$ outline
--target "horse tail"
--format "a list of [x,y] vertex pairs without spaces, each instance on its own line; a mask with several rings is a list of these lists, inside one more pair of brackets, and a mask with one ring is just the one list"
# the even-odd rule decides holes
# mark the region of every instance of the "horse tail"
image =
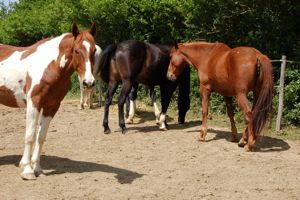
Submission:
[[99,62],[99,66],[100,66],[97,72],[97,74],[101,74],[101,76],[102,80],[108,83],[109,81],[109,73],[110,69],[111,59],[114,55],[117,48],[117,44],[111,44],[103,51],[102,52],[100,57],[101,57]]
[[262,80],[258,77],[260,84],[256,83],[256,86],[258,90],[257,99],[254,106],[253,113],[253,123],[254,133],[255,135],[259,135],[263,128],[269,118],[273,108],[272,109],[273,87],[273,73],[271,61],[265,56],[257,59],[256,68],[257,71],[256,75],[261,76]]

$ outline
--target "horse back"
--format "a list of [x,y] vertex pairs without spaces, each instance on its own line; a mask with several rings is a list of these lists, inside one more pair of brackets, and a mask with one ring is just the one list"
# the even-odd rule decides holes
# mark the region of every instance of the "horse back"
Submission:
[[243,91],[247,92],[254,89],[257,71],[257,60],[264,55],[257,50],[253,48],[249,47],[239,47],[231,49],[226,44],[225,46],[221,44],[218,48],[214,48],[207,56],[207,60],[202,72],[200,77],[202,84],[211,86],[213,91],[215,91],[225,96],[235,96],[238,92]]
[[[62,63],[59,49],[59,45],[66,35],[64,34],[56,38],[48,38],[40,41],[28,47],[17,47],[6,45],[0,45],[0,93],[0,103],[10,107],[25,107],[29,97],[33,100],[33,96],[37,96],[37,94],[43,94],[39,92],[42,91],[44,92],[54,87],[47,87],[51,84],[56,81],[60,71]],[[60,84],[57,84],[58,88],[64,88],[66,93],[69,87],[64,87]],[[48,95],[52,97],[60,93],[56,91]],[[65,84],[65,82],[69,83],[69,79],[63,79]],[[40,86],[45,84],[45,87]],[[39,95],[40,100],[42,95]]]
[[166,78],[167,68],[170,60],[169,53],[169,52],[166,46],[162,46],[162,45],[158,46],[153,44],[147,44],[146,56],[145,59],[144,64],[140,73],[138,77],[138,81],[144,84],[151,85],[158,85],[162,83]]
[[229,80],[236,88],[236,90],[244,90],[248,92],[249,91],[254,90],[259,74],[258,64],[259,60],[262,60],[265,55],[264,55],[256,49],[251,47],[238,47],[231,50],[228,55],[227,64],[227,69]]
[[[117,45],[117,47],[113,60],[111,68],[111,72],[110,79],[116,78],[120,80],[117,81],[130,80],[134,80],[138,75],[141,71],[143,66],[146,55],[146,45],[144,42],[133,40],[128,40],[122,42]],[[119,79],[118,77],[117,75],[119,75]]]

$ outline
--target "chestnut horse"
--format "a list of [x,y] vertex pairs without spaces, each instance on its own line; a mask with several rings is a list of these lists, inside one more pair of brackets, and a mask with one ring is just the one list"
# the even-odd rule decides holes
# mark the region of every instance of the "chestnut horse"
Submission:
[[[272,71],[272,66],[268,57],[252,47],[239,47],[232,49],[225,44],[221,43],[194,42],[187,43],[175,44],[170,53],[171,59],[168,70],[167,77],[171,80],[175,80],[186,66],[186,62],[196,68],[200,82],[200,91],[202,98],[202,128],[199,135],[199,140],[204,142],[207,131],[207,120],[209,99],[211,92],[216,92],[224,96],[226,103],[227,111],[231,124],[231,141],[237,141],[237,131],[234,120],[233,115],[232,97],[236,97],[237,102],[243,113],[247,127],[238,145],[244,147],[246,151],[251,151],[257,137],[260,133],[267,120],[272,109],[273,86]],[[254,97],[253,106],[251,110],[247,97],[248,91],[253,91]]]
[[22,170],[21,177],[26,180],[31,180],[43,174],[40,164],[40,155],[50,122],[58,110],[61,102],[69,90],[71,83],[71,76],[75,70],[78,74],[82,83],[88,87],[94,85],[95,80],[92,73],[94,63],[95,49],[96,51],[94,37],[97,30],[94,23],[90,30],[80,31],[75,23],[72,26],[72,33],[65,33],[57,37],[44,39],[28,47],[17,47],[0,44],[0,103],[10,107],[26,107],[26,122],[25,145],[24,152],[20,164]]
[[[182,78],[177,82],[174,83],[166,78],[167,70],[170,61],[169,52],[171,46],[163,45],[156,45],[134,40],[129,40],[110,45],[105,49],[103,50],[100,61],[101,78],[108,83],[108,88],[105,103],[105,109],[103,122],[104,132],[106,134],[110,133],[110,129],[108,125],[108,121],[109,107],[112,101],[113,96],[119,84],[122,84],[122,88],[118,98],[119,120],[119,126],[124,134],[126,130],[124,116],[124,103],[132,88],[134,90],[130,96],[131,103],[133,103],[135,94],[139,83],[145,84],[152,88],[156,85],[160,85],[161,95],[161,103],[162,111],[159,118],[160,129],[165,130],[167,129],[165,121],[167,109],[174,91],[179,83],[179,119],[182,124],[184,121],[185,115],[189,108],[189,70],[187,70],[183,73],[186,77]],[[132,112],[129,111],[129,117],[132,117]]]

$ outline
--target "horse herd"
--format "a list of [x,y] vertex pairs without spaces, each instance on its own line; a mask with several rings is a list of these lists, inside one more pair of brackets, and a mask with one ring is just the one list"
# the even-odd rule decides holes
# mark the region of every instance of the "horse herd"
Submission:
[[[155,103],[154,85],[159,85],[161,93],[161,113],[154,102],[155,113],[160,129],[166,130],[166,113],[171,97],[177,86],[179,87],[178,102],[178,123],[184,123],[186,113],[189,108],[190,71],[189,66],[193,66],[197,71],[200,82],[200,92],[202,99],[202,125],[199,136],[199,141],[205,141],[207,130],[207,117],[210,92],[216,92],[224,96],[231,125],[231,141],[237,141],[237,131],[233,116],[232,97],[236,97],[239,106],[243,112],[245,120],[247,126],[238,144],[244,147],[246,151],[251,151],[256,139],[265,124],[272,109],[273,85],[271,60],[256,49],[248,47],[240,47],[232,49],[222,43],[193,42],[168,45],[151,44],[134,40],[129,40],[110,45],[102,51],[95,43],[96,27],[94,23],[89,30],[80,30],[74,22],[71,33],[65,33],[57,37],[44,39],[28,47],[17,47],[0,44],[0,103],[10,107],[26,107],[26,126],[24,151],[20,164],[22,170],[21,177],[25,180],[32,180],[44,174],[40,165],[40,155],[50,122],[58,110],[62,101],[71,85],[71,75],[76,71],[78,75],[81,89],[81,109],[84,105],[84,98],[90,99],[95,86],[96,79],[107,83],[108,87],[105,100],[103,125],[104,133],[108,134],[110,130],[108,123],[109,108],[114,94],[119,84],[123,85],[118,98],[119,124],[123,134],[126,130],[124,115],[124,105],[127,98],[129,102],[127,108],[128,117],[127,122],[132,122],[135,110],[135,100],[139,83],[147,85],[150,89],[150,95]],[[254,101],[251,109],[246,95],[253,90]]]

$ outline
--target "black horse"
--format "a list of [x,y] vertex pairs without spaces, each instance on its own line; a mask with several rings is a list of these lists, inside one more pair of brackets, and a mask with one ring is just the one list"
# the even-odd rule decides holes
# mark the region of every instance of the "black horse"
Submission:
[[189,94],[190,74],[189,67],[175,83],[168,80],[166,76],[170,58],[169,54],[170,52],[171,46],[165,45],[156,45],[134,40],[128,40],[115,44],[109,45],[102,53],[100,62],[101,78],[108,83],[108,88],[105,103],[105,110],[103,122],[104,132],[106,134],[110,133],[108,122],[109,107],[112,101],[113,96],[119,84],[122,84],[121,92],[118,98],[119,124],[123,134],[126,130],[124,116],[124,103],[132,88],[131,95],[128,97],[133,101],[135,97],[138,84],[136,83],[141,83],[149,86],[152,90],[155,85],[159,85],[161,93],[161,113],[159,123],[162,130],[166,129],[165,119],[167,110],[173,93],[179,83],[178,107],[179,111],[179,122],[183,123],[190,104]]

